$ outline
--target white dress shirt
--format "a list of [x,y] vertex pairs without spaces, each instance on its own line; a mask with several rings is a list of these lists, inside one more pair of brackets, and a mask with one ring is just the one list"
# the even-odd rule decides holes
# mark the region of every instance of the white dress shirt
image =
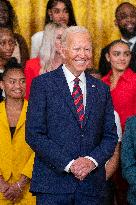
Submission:
[[128,40],[128,41],[123,38],[121,38],[121,40],[127,43],[129,43],[129,42],[133,44],[130,46],[130,50],[131,52],[136,42],[136,36],[132,38]]
[[[63,63],[63,67],[62,67],[64,74],[66,78],[66,80],[68,84],[68,86],[70,90],[71,95],[72,95],[74,84],[74,80],[76,77],[68,70],[64,64]],[[79,85],[82,91],[83,97],[83,101],[84,109],[85,111],[86,101],[86,79],[85,74],[83,71],[80,76],[77,78],[81,81],[79,81]]]
[[[69,69],[67,69],[65,65],[64,63],[62,67],[67,83],[68,83],[68,87],[69,87],[71,95],[72,95],[74,84],[74,80],[76,77],[71,73]],[[80,81],[79,80],[79,85],[82,91],[83,96],[83,100],[84,110],[85,112],[86,102],[86,79],[85,74],[83,71],[79,77],[78,77]],[[70,167],[75,160],[73,158],[72,162],[71,160],[67,166],[66,166],[64,170],[67,172],[71,171],[70,170]],[[98,164],[96,161],[96,160],[89,156],[85,156],[85,158],[87,158],[91,160],[95,165],[97,168]]]

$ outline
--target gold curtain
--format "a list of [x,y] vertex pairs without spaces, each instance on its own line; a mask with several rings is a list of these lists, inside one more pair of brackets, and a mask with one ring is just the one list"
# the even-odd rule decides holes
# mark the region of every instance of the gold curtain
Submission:
[[[102,48],[109,43],[114,40],[119,38],[120,36],[118,30],[114,24],[114,16],[115,10],[118,5],[125,1],[119,0],[72,0],[72,2],[76,18],[77,23],[78,25],[82,25],[88,28],[92,36],[93,43],[94,61],[94,65],[97,69],[100,53]],[[43,30],[44,22],[45,12],[47,1],[48,0],[10,0],[10,1],[14,8],[17,15],[20,28],[20,32],[25,38],[30,48],[30,46],[31,40],[30,42],[31,37],[34,33],[38,31]],[[129,2],[133,4],[136,5],[136,0],[130,0],[126,2]]]

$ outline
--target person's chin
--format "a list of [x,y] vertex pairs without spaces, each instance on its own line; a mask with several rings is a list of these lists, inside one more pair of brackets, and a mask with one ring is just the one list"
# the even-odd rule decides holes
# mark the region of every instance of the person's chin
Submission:
[[122,36],[126,39],[130,39],[136,36],[136,28],[134,29],[130,28],[132,29],[123,28],[119,28]]
[[123,72],[128,68],[124,67],[119,67],[117,68],[118,72]]
[[66,26],[67,24],[67,22],[65,21],[61,21],[57,23],[61,25],[63,26]]

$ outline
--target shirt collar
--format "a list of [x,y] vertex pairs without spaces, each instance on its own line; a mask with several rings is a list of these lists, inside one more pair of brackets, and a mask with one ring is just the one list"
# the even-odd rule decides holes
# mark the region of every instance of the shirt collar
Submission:
[[129,39],[128,43],[129,42],[133,43],[133,46],[136,42],[136,36],[130,39]]
[[123,41],[127,43],[129,42],[132,43],[132,46],[130,46],[130,50],[132,50],[133,47],[136,42],[136,36],[132,38],[127,41],[126,39],[122,38],[120,39]]
[[0,73],[3,73],[4,71],[4,70],[0,68]]
[[[68,84],[74,81],[75,77],[66,66],[67,65],[63,64],[62,68],[65,76]],[[85,74],[86,73],[82,72],[79,77],[78,77],[83,84],[86,83],[86,79]]]

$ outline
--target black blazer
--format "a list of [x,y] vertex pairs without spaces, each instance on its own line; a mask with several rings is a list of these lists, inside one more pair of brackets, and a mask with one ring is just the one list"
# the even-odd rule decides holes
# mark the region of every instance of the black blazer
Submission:
[[[101,54],[99,62],[99,71],[102,76],[104,76],[108,73],[111,68],[110,64],[106,59],[105,55],[108,51],[110,45],[109,43],[106,47],[101,50]],[[132,50],[131,55],[132,55],[131,60],[129,66],[135,73],[136,71],[136,42]]]

